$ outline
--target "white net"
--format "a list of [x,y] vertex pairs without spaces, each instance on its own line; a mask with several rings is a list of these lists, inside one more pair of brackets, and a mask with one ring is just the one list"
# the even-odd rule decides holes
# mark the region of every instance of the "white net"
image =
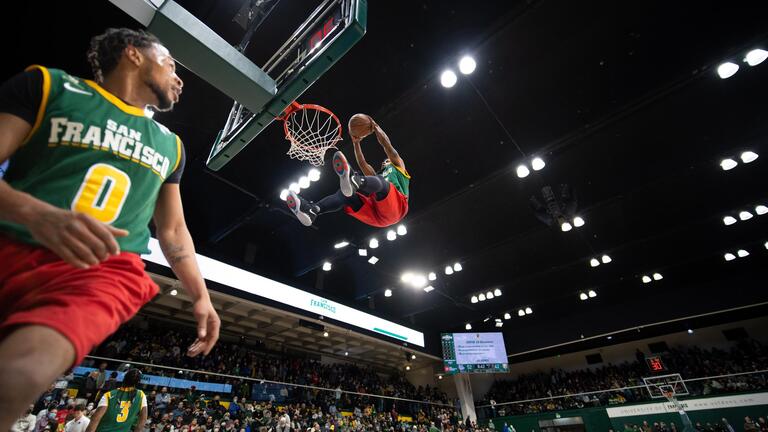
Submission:
[[285,128],[286,138],[291,144],[287,153],[290,158],[307,161],[314,166],[322,166],[324,162],[324,155],[329,148],[336,148],[336,144],[341,140],[341,125],[336,116],[320,107],[305,105],[304,107],[289,114],[285,119]]

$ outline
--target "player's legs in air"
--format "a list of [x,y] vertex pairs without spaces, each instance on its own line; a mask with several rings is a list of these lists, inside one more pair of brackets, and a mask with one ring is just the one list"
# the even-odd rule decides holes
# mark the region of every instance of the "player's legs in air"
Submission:
[[340,186],[337,192],[322,199],[315,203],[307,200],[291,191],[286,200],[288,206],[303,225],[310,226],[320,214],[336,212],[348,207],[354,212],[359,211],[365,204],[360,195],[367,197],[374,195],[377,201],[385,200],[390,190],[390,183],[380,175],[370,176],[364,176],[353,172],[345,156],[340,150],[334,154],[333,161],[334,172],[339,176]]

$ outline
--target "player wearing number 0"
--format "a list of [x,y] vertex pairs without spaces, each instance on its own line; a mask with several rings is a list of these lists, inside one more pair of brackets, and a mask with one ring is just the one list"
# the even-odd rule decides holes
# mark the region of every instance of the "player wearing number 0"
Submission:
[[314,204],[291,191],[286,200],[288,206],[303,225],[310,226],[320,214],[343,210],[349,215],[371,226],[384,227],[392,225],[400,221],[408,213],[408,204],[410,176],[406,170],[404,162],[381,127],[369,117],[372,132],[387,155],[381,166],[382,171],[378,174],[366,160],[361,149],[361,142],[364,136],[351,136],[357,162],[363,175],[352,172],[345,156],[340,150],[333,155],[333,167],[340,179],[340,190],[334,194],[326,197]]
[[85,432],[128,432],[132,430],[136,432],[143,432],[148,412],[146,394],[135,387],[141,382],[142,372],[137,369],[129,369],[125,374],[122,382],[119,388],[107,392],[102,396]]
[[144,114],[147,104],[161,111],[170,110],[179,99],[183,83],[176,74],[174,59],[153,35],[126,29],[111,29],[93,38],[87,56],[96,77],[95,81],[81,79],[59,70],[33,66],[0,86],[0,161],[10,158],[10,166],[0,185],[0,373],[0,430],[8,430],[14,420],[54,379],[79,361],[158,293],[158,288],[145,272],[140,254],[148,252],[149,222],[153,220],[160,245],[174,272],[194,300],[193,313],[198,324],[197,339],[188,349],[188,355],[208,354],[218,339],[220,323],[195,260],[194,246],[185,222],[178,184],[185,161],[182,143],[176,135]]

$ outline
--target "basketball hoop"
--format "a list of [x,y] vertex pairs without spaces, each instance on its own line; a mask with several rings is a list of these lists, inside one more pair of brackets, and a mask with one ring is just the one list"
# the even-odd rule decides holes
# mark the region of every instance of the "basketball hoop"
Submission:
[[314,166],[320,166],[324,164],[324,155],[327,150],[334,147],[342,138],[342,126],[336,115],[326,108],[318,105],[310,104],[302,105],[294,101],[278,119],[284,122],[285,137],[291,144],[287,154],[292,158],[307,161]]

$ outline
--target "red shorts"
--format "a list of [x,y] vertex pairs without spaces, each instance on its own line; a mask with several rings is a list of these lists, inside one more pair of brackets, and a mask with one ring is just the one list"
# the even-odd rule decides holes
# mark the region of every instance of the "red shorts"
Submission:
[[139,309],[157,294],[159,288],[144,271],[144,264],[139,255],[134,253],[124,252],[88,269],[79,269],[69,265],[48,249],[19,242],[0,234],[0,340],[4,339],[14,328],[25,325],[41,325],[54,329],[63,335],[74,345],[76,353],[75,365],[79,364],[87,354],[126,321],[133,317]]
[[374,193],[368,196],[358,193],[356,194],[362,202],[362,206],[358,211],[354,211],[350,206],[345,206],[344,212],[366,224],[377,227],[386,227],[394,224],[400,221],[408,212],[408,198],[396,189],[394,185],[390,182],[388,195],[382,200],[376,200]]

